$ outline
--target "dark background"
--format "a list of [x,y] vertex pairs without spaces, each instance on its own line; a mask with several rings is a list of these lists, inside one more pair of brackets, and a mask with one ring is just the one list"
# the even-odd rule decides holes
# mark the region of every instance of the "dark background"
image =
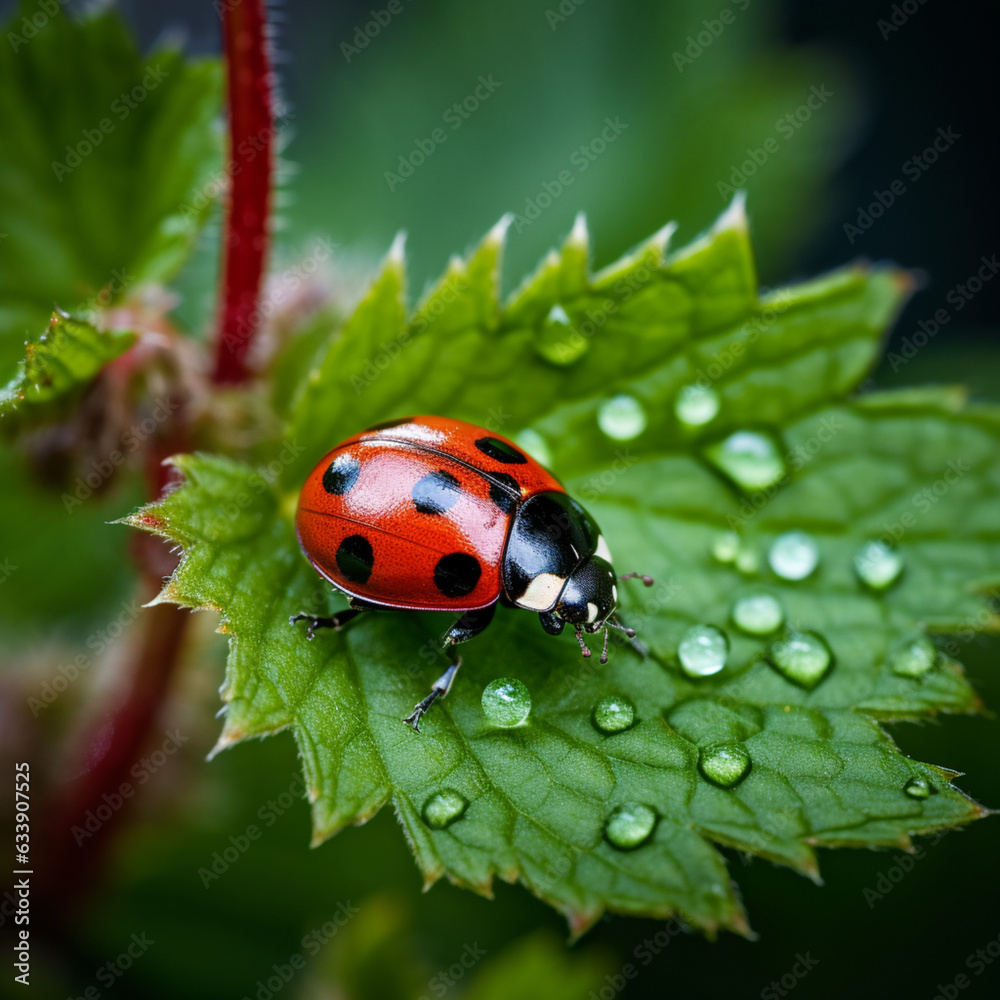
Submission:
[[[892,14],[891,2],[771,3],[756,0],[681,74],[670,55],[725,3],[646,4],[588,0],[552,32],[543,13],[556,3],[464,4],[415,0],[350,64],[339,51],[374,4],[290,0],[276,8],[282,88],[296,118],[284,156],[298,171],[284,182],[278,260],[290,260],[318,234],[336,241],[344,260],[374,261],[399,227],[407,228],[415,294],[448,260],[557,173],[576,144],[597,133],[606,114],[630,120],[632,146],[613,147],[543,218],[510,241],[508,286],[568,230],[577,209],[587,209],[599,266],[675,216],[681,221],[680,243],[704,229],[725,206],[715,187],[748,147],[762,142],[801,84],[835,80],[839,103],[746,185],[762,285],[808,276],[856,257],[889,258],[922,271],[925,280],[891,336],[896,351],[998,247],[994,7],[928,0],[885,40],[875,22]],[[206,891],[193,873],[254,819],[258,806],[287,789],[298,769],[290,738],[239,747],[208,764],[222,653],[206,624],[198,673],[183,677],[172,714],[194,735],[183,756],[140,810],[88,912],[77,948],[53,974],[83,984],[138,931],[158,942],[109,996],[241,997],[343,900],[368,900],[381,917],[332,948],[325,963],[372,985],[365,995],[404,996],[408,981],[427,993],[428,978],[474,940],[492,955],[533,927],[564,935],[561,919],[518,887],[500,884],[492,903],[442,883],[426,895],[390,812],[310,852],[308,806],[298,800],[256,846]],[[759,939],[676,937],[625,989],[625,997],[758,997],[807,955],[819,964],[791,991],[797,997],[927,997],[966,972],[966,957],[1000,936],[1000,855],[996,822],[987,821],[924,843],[905,876],[897,852],[828,851],[822,856],[823,888],[765,862],[729,857]],[[987,284],[912,362],[895,371],[885,362],[875,375],[880,385],[962,380],[982,397],[1000,398],[996,282]],[[969,771],[961,786],[986,805],[1000,805],[1000,728],[992,715],[895,726],[892,733],[908,755]],[[449,104],[471,90],[479,72],[495,72],[504,87],[416,174],[393,194],[381,176],[419,135],[428,134]],[[120,4],[145,46],[179,26],[192,53],[218,51],[218,20],[208,2],[153,4],[133,0]],[[573,961],[603,954],[613,975],[663,923],[610,917],[573,948]],[[959,655],[988,705],[1000,705],[996,639],[976,638]],[[852,245],[843,227],[898,177],[907,193]],[[901,165],[949,127],[962,137],[915,183],[904,177]],[[187,275],[189,317],[212,286],[212,246]],[[962,997],[997,995],[1000,960],[958,993]]]

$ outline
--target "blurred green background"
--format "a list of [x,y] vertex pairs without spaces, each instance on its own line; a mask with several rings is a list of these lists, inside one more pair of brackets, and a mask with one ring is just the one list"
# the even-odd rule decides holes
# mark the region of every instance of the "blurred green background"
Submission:
[[[672,218],[683,242],[708,225],[727,204],[750,150],[773,150],[745,184],[762,285],[773,286],[858,257],[889,258],[924,271],[924,286],[905,311],[889,345],[896,353],[937,308],[953,309],[953,321],[906,365],[886,363],[873,375],[877,385],[962,380],[980,397],[1000,399],[996,288],[988,284],[957,311],[948,297],[996,248],[996,140],[986,68],[994,62],[990,26],[937,0],[918,5],[887,38],[877,22],[893,17],[893,4],[764,2],[511,2],[490,4],[411,0],[359,51],[346,53],[373,4],[288,1],[274,8],[282,92],[289,111],[274,268],[287,267],[319,238],[334,242],[340,274],[364,275],[400,228],[407,230],[413,295],[506,211],[518,212],[505,264],[508,288],[586,211],[598,267]],[[441,883],[426,895],[391,812],[310,851],[308,808],[293,785],[298,769],[290,736],[245,745],[204,763],[214,739],[224,648],[205,615],[161,726],[190,736],[180,752],[144,786],[74,939],[36,968],[39,996],[77,996],[92,985],[104,996],[153,998],[510,996],[607,997],[626,962],[637,968],[624,997],[766,997],[806,954],[818,964],[795,989],[799,997],[930,997],[965,970],[966,958],[1000,934],[1000,865],[995,824],[987,822],[925,842],[904,876],[896,852],[831,852],[822,858],[825,888],[764,862],[729,857],[760,941],[726,937],[713,944],[652,921],[608,919],[565,954],[563,921],[520,888],[500,884],[491,902]],[[62,506],[39,489],[2,500],[3,553],[26,570],[1,594],[0,635],[15,668],[5,674],[0,705],[3,750],[27,746],[41,760],[114,666],[95,670],[33,728],[18,718],[26,698],[131,596],[125,532],[103,523],[129,510],[140,494],[126,485],[67,520]],[[987,716],[894,727],[905,753],[971,773],[962,786],[986,805],[1000,804],[1000,728]],[[210,2],[132,3],[119,5],[144,46],[178,31],[193,54],[218,52],[218,17]],[[218,227],[209,227],[180,280],[179,322],[200,335],[211,319],[218,251]],[[350,905],[359,909],[294,981],[275,990],[266,981],[297,952],[311,951],[302,939]],[[988,705],[1000,704],[996,638],[976,637],[958,653]],[[851,242],[844,229],[897,178],[907,186],[897,203]],[[262,837],[206,887],[200,875],[253,823]],[[385,177],[441,126],[447,137],[410,176],[390,184]],[[98,978],[98,969],[124,952],[135,933],[153,942],[120,977]],[[943,127],[961,136],[927,171],[911,164]],[[480,76],[498,83],[468,119],[444,117],[475,90]],[[972,980],[961,996],[991,996],[1000,979],[1000,961]],[[787,123],[815,86],[833,93],[805,119]],[[597,153],[607,118],[628,125]],[[717,38],[707,26],[725,8],[734,16]],[[563,170],[572,180],[535,215]],[[19,475],[17,461],[3,452],[0,473]]]

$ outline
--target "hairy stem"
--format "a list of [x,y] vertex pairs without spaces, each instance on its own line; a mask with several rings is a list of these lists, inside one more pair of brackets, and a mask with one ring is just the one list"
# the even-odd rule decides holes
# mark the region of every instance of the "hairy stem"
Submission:
[[218,330],[216,339],[213,378],[218,384],[238,384],[248,378],[247,355],[259,322],[258,303],[268,241],[268,225],[274,154],[274,127],[272,113],[272,77],[268,57],[263,0],[244,0],[237,4],[226,4],[223,13],[223,33],[227,64],[229,120],[229,158],[228,171],[231,187],[225,226],[224,266]]

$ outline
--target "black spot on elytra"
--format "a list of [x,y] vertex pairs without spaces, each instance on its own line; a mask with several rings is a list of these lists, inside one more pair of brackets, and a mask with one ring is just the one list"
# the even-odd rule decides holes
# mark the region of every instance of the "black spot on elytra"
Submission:
[[505,441],[492,437],[485,437],[476,440],[475,445],[481,452],[497,461],[507,464],[526,464],[527,457]]
[[339,546],[336,555],[337,566],[347,579],[352,582],[362,584],[366,583],[371,574],[374,560],[374,554],[370,543],[364,536],[357,534],[346,537]]
[[354,486],[360,471],[360,461],[354,456],[347,453],[343,453],[335,458],[323,474],[322,484],[327,493],[340,496],[345,494]]
[[448,597],[463,597],[472,592],[478,583],[482,572],[480,564],[476,558],[465,553],[452,553],[440,558],[434,570],[434,582],[441,593]]
[[521,497],[520,486],[514,477],[506,473],[491,473],[492,480],[500,480],[503,484],[491,482],[489,490],[490,499],[505,513],[509,514],[515,509]]
[[437,470],[422,477],[413,487],[412,496],[416,510],[421,513],[434,515],[446,512],[457,502],[462,489],[457,478],[445,470]]
[[389,429],[412,421],[412,417],[399,418],[399,419],[382,422],[372,425],[366,429],[366,432]]

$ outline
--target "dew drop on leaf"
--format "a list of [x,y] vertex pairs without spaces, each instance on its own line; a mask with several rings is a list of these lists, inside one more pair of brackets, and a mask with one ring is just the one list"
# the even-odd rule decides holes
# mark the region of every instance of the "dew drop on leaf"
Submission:
[[824,677],[832,662],[832,654],[825,640],[815,632],[791,630],[771,645],[768,655],[771,663],[778,671],[789,680],[803,687],[812,688]]
[[728,531],[719,534],[713,542],[711,552],[714,559],[719,562],[725,564],[733,563],[736,559],[739,552],[740,539],[736,532]]
[[657,818],[656,812],[648,805],[635,802],[629,802],[616,807],[610,814],[605,827],[605,837],[612,846],[619,849],[628,850],[639,846],[649,838],[655,826]]
[[697,384],[692,384],[682,387],[675,400],[675,414],[680,422],[690,427],[700,427],[710,422],[718,414],[720,407],[720,400],[718,394],[710,387]]
[[731,610],[731,617],[734,624],[744,632],[753,635],[767,635],[776,631],[784,623],[784,610],[780,602],[774,595],[762,592],[742,596],[735,601]]
[[914,799],[926,799],[936,791],[925,778],[919,777],[915,777],[908,780],[904,786],[904,791],[907,796]]
[[459,792],[451,788],[444,788],[430,796],[425,803],[422,812],[424,822],[433,829],[444,829],[463,815],[468,805],[466,798]]
[[741,744],[734,742],[728,742],[701,748],[699,755],[699,770],[706,779],[717,786],[728,789],[734,787],[742,781],[751,769],[751,756]]
[[487,719],[491,724],[499,727],[508,728],[519,726],[528,718],[531,708],[531,698],[527,687],[519,680],[511,678],[497,678],[489,683],[483,691],[481,702],[483,711]]
[[785,475],[785,465],[774,439],[755,431],[737,431],[722,441],[712,445],[706,451],[707,457],[718,469],[745,490],[763,489],[778,483]]
[[688,629],[682,638],[678,648],[678,658],[684,672],[691,677],[700,677],[711,676],[723,669],[728,655],[729,647],[727,636],[719,629],[710,625],[697,625]]
[[873,589],[884,590],[893,584],[898,578],[903,568],[903,560],[901,555],[880,540],[873,540],[865,543],[854,556],[854,566],[860,580]]
[[640,402],[633,397],[625,394],[619,394],[606,401],[600,406],[597,418],[601,431],[610,438],[621,441],[630,440],[640,435],[646,428],[648,421],[646,413]]
[[605,733],[618,733],[631,727],[635,720],[635,704],[625,696],[617,695],[611,695],[600,699],[594,707],[592,715],[592,722],[597,729]]
[[549,468],[553,462],[551,450],[548,443],[543,436],[533,429],[528,428],[521,431],[513,437],[514,442],[540,464]]
[[796,530],[784,533],[775,538],[768,552],[768,561],[774,573],[786,580],[800,580],[809,576],[817,566],[819,558],[819,550],[815,539],[806,532]]
[[910,678],[919,678],[931,670],[937,661],[937,650],[933,643],[924,634],[902,638],[895,641],[889,649],[888,662],[892,671],[899,676]]
[[737,554],[735,561],[735,565],[738,571],[744,575],[750,576],[755,575],[759,572],[760,566],[760,558],[757,552],[750,548],[742,548]]
[[550,310],[534,343],[537,351],[542,357],[554,364],[561,365],[570,365],[583,356],[589,348],[589,340],[573,327],[566,311],[560,304],[556,304]]

